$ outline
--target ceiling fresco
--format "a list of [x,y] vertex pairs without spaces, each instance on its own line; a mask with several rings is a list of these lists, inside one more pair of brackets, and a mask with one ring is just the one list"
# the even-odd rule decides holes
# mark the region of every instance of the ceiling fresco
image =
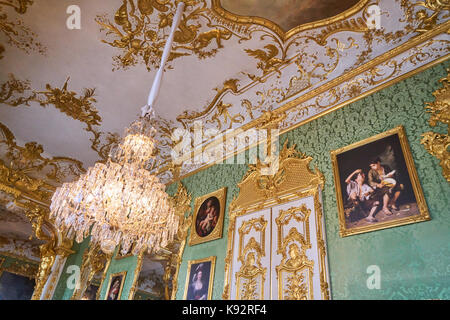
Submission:
[[263,0],[220,0],[221,6],[226,10],[232,13],[242,16],[254,16],[267,19],[279,25],[284,31],[288,31],[300,25],[325,19],[336,15],[342,13],[356,4],[360,0],[342,0],[338,1],[332,0],[287,0],[283,1]]
[[[277,2],[258,1],[255,8],[250,8],[254,1],[189,0],[178,29],[155,108],[159,165],[157,172],[162,181],[168,184],[215,163],[213,158],[193,159],[191,147],[184,150],[180,163],[173,160],[171,152],[181,142],[173,134],[177,128],[193,133],[195,123],[201,123],[201,136],[189,146],[208,150],[217,145],[225,133],[234,136],[246,129],[277,128],[283,132],[342,106],[409,74],[423,69],[448,57],[449,7],[440,1],[390,0],[333,1],[296,1]],[[65,181],[73,180],[96,162],[105,160],[111,147],[116,143],[126,127],[139,116],[140,108],[144,105],[158,66],[178,0],[170,1],[131,0],[72,1],[80,10],[80,29],[67,28],[72,13],[67,13],[69,4],[63,1],[4,0],[0,3],[0,179],[5,186],[48,204],[54,187]],[[257,13],[291,31],[284,34],[269,24],[252,22],[249,12]],[[373,19],[371,5],[378,5],[380,27],[372,29],[367,21]],[[322,21],[305,29],[291,26],[307,23],[305,18]],[[294,16],[282,21],[275,14],[290,11]],[[240,151],[224,146],[223,150],[225,157]],[[218,2],[228,13],[218,10]]]

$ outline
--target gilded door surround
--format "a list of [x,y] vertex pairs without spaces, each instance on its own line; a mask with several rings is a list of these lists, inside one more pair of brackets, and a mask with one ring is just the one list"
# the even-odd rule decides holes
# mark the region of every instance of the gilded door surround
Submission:
[[[308,167],[312,158],[295,150],[295,144],[288,148],[286,140],[280,153],[278,173],[283,172],[276,184],[261,184],[261,179],[267,178],[257,166],[249,165],[249,169],[239,184],[239,194],[234,197],[229,209],[229,219],[227,252],[225,260],[225,279],[223,299],[233,299],[237,297],[231,297],[230,285],[233,280],[232,275],[233,243],[239,238],[238,254],[242,265],[239,275],[252,279],[257,276],[264,274],[263,266],[256,265],[266,253],[262,250],[265,243],[265,237],[262,232],[259,241],[252,237],[243,248],[241,243],[242,235],[247,232],[244,224],[237,230],[236,220],[249,214],[308,197],[312,197],[316,216],[315,222],[318,242],[320,283],[320,289],[323,299],[330,299],[328,279],[325,237],[323,225],[323,215],[320,194],[324,184],[324,176],[317,168],[313,171]],[[308,237],[304,238],[294,229],[283,236],[283,232],[279,232],[278,251],[280,253],[295,239],[304,245],[299,248],[292,247],[292,257],[296,257],[296,262],[292,262],[284,253],[278,272],[287,270],[300,277],[297,273],[310,268],[312,263],[302,258],[302,264],[298,264],[299,260],[298,249],[302,252],[308,248]],[[284,217],[290,214],[299,221],[308,219],[309,213],[307,208],[300,207],[290,209],[280,215],[276,221],[279,231],[285,223]],[[250,263],[246,263],[247,258],[243,251],[249,246],[255,248],[255,251],[260,253]],[[261,217],[246,223],[258,224],[255,230],[264,230],[266,220]],[[309,225],[304,224],[304,235],[309,229]],[[299,283],[300,278],[291,280]],[[274,236],[270,230],[270,240]],[[293,296],[299,298],[298,294]],[[269,191],[267,186],[271,186]]]

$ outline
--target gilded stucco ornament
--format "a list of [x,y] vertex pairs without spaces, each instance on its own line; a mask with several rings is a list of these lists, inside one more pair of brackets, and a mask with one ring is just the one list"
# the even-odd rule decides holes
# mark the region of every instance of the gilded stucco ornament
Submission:
[[[101,40],[106,44],[122,50],[122,54],[113,57],[114,65],[113,70],[133,66],[139,63],[144,63],[148,70],[156,68],[162,56],[163,49],[172,21],[178,0],[174,2],[163,0],[123,0],[122,4],[115,14],[113,23],[104,15],[97,16],[96,21],[111,40]],[[185,1],[186,11],[183,15],[178,29],[175,33],[173,49],[169,56],[168,62],[183,56],[195,55],[201,59],[213,56],[223,47],[223,42],[238,34],[224,26],[217,25],[210,19],[206,0],[191,0]]]
[[[34,0],[4,0],[0,2],[0,33],[2,33],[6,39],[6,43],[28,53],[34,51],[45,55],[46,49],[41,43],[36,40],[37,36],[33,31],[20,20],[11,21],[8,16],[7,8],[13,9],[15,13],[22,15],[26,13],[28,8],[34,3]],[[2,54],[5,50],[4,44],[0,43],[0,59],[3,58]]]
[[69,89],[68,85],[70,77],[67,78],[61,88],[55,87],[47,82],[44,90],[40,90],[32,89],[29,81],[17,79],[13,74],[8,74],[8,80],[0,85],[0,102],[11,107],[30,106],[32,102],[38,103],[42,107],[52,106],[69,117],[85,124],[85,130],[94,136],[90,138],[91,144],[91,149],[95,151],[102,160],[106,160],[109,152],[112,147],[118,143],[120,136],[116,133],[107,133],[101,132],[98,128],[101,124],[102,120],[95,105],[97,101],[95,97],[95,88],[85,88],[81,94]]
[[42,146],[36,142],[27,142],[23,147],[18,145],[14,135],[4,124],[0,123],[0,148],[5,151],[4,155],[0,158],[0,188],[6,192],[11,191],[17,196],[21,194],[25,195],[44,203],[49,204],[51,196],[55,189],[56,184],[64,180],[81,174],[84,170],[81,163],[77,160],[65,157],[57,157],[47,158],[42,155],[44,151]]
[[[414,3],[405,4],[405,6],[410,8],[415,7],[422,8],[415,13],[416,17],[419,21],[417,28],[414,31],[422,33],[433,29],[437,25],[438,21],[438,17],[441,13],[445,13],[442,16],[443,19],[448,19],[450,16],[448,11],[450,10],[450,1],[446,0],[427,0],[423,1],[418,1]],[[431,11],[433,13],[428,13]],[[406,2],[405,0],[402,2]],[[444,12],[447,11],[447,13]]]
[[[49,209],[49,200],[55,188],[54,183],[62,179],[79,174],[82,170],[81,163],[69,158],[60,157],[46,158],[42,156],[43,147],[35,142],[26,142],[24,148],[18,145],[13,134],[4,124],[0,123],[0,147],[6,152],[0,160],[0,190],[12,196],[15,206],[22,209],[32,226],[36,238],[45,242],[39,248],[40,263],[36,278],[36,284],[32,299],[40,299],[44,288],[48,280],[57,255],[66,256],[74,252],[70,250],[72,245],[71,241],[62,236],[54,227],[48,219]],[[56,278],[53,278],[50,288],[56,284]]]
[[[275,220],[278,229],[277,236],[277,253],[282,254],[282,259],[279,265],[275,267],[277,273],[278,285],[278,299],[291,300],[313,300],[312,282],[314,261],[309,260],[306,254],[306,250],[311,248],[310,236],[309,217],[312,211],[304,204],[299,207],[292,207],[287,210],[280,210],[280,214]],[[284,227],[287,227],[291,219],[295,220],[304,227],[301,234],[296,228],[290,228],[288,234],[284,235]]]
[[[48,217],[49,211],[48,207],[43,206],[33,201],[21,198],[16,200],[15,202],[17,206],[22,208],[25,214],[28,218],[33,227],[34,235],[37,239],[45,241],[45,243],[39,246],[40,254],[40,262],[38,271],[36,275],[36,283],[32,298],[34,300],[40,300],[45,286],[48,280],[57,255],[65,256],[66,257],[74,252],[70,249],[72,246],[72,241],[66,238],[49,222]],[[55,276],[50,284],[50,289],[54,288],[57,280]],[[50,299],[49,292],[48,292],[44,299]]]
[[[266,245],[265,235],[268,221],[261,217],[248,220],[243,223],[238,230],[239,237],[238,258],[237,258],[241,263],[241,267],[235,275],[236,287],[236,299],[243,300],[247,300],[264,299],[264,283],[268,272],[267,267],[264,267],[261,262],[262,257],[266,255],[265,249]],[[249,235],[252,230],[260,235],[259,236],[257,241],[253,235],[244,246],[244,237]]]
[[448,75],[439,81],[443,86],[434,92],[435,101],[426,103],[426,111],[431,114],[429,121],[430,126],[434,127],[441,123],[447,126],[447,134],[432,132],[427,132],[422,135],[421,143],[429,153],[440,160],[440,165],[442,168],[442,173],[446,180],[450,183],[450,89],[450,69],[447,69]]

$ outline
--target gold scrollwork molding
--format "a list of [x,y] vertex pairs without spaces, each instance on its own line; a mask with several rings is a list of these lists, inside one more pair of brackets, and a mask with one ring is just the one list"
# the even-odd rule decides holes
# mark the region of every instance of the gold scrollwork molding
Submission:
[[119,135],[111,132],[105,133],[97,130],[102,120],[95,105],[97,101],[95,97],[95,88],[85,88],[82,93],[78,93],[68,88],[70,77],[67,78],[61,88],[55,87],[47,83],[44,90],[40,90],[32,89],[29,81],[17,79],[13,74],[8,74],[8,80],[0,85],[0,102],[11,107],[26,106],[30,106],[30,102],[35,102],[44,108],[51,105],[74,120],[78,120],[86,125],[85,130],[93,135],[91,139],[91,148],[99,155],[102,160],[106,161],[109,152],[112,146],[118,143]]
[[[447,0],[427,0],[423,1],[401,0],[401,4],[406,10],[406,14],[407,18],[411,20],[415,17],[419,21],[414,31],[418,32],[423,33],[433,29],[437,24],[438,20],[438,16],[445,11],[449,12],[450,8],[450,2]],[[442,16],[443,19],[447,19],[450,15],[447,13]],[[414,13],[414,10],[417,6],[420,9]]]
[[[297,26],[286,32],[275,23],[267,19],[259,17],[249,17],[236,15],[224,9],[219,0],[211,0],[212,12],[228,22],[236,25],[235,28],[248,26],[254,24],[267,28],[273,32],[284,42],[300,32],[312,29],[329,26],[333,24],[338,24],[361,10],[365,7],[370,0],[362,0],[352,7],[342,13],[330,18]],[[347,26],[351,28],[351,25]]]
[[[113,70],[130,67],[143,62],[149,70],[158,66],[173,18],[178,0],[173,2],[167,1],[139,0],[123,0],[122,4],[115,13],[113,23],[104,15],[97,15],[96,22],[101,26],[100,30],[106,32],[106,36],[112,37],[111,41],[103,39],[102,42],[122,50],[122,54],[113,57],[114,65]],[[213,56],[223,47],[223,42],[230,39],[233,35],[243,39],[244,38],[225,26],[216,25],[209,16],[209,10],[206,0],[191,0],[185,1],[186,7],[185,12],[182,16],[178,30],[175,32],[173,49],[168,58],[169,62],[177,58],[194,54],[201,59]]]
[[17,199],[24,196],[33,199],[43,204],[49,205],[50,199],[55,189],[57,183],[65,179],[81,174],[84,170],[80,161],[65,157],[57,157],[47,158],[41,155],[44,151],[42,146],[36,142],[28,142],[22,147],[17,144],[13,133],[4,124],[0,123],[0,148],[6,152],[0,159],[0,190],[13,195]]
[[288,148],[288,140],[286,140],[278,156],[278,170],[272,175],[268,175],[263,171],[268,167],[258,159],[256,165],[250,164],[249,169],[242,180],[238,185],[240,191],[238,196],[231,202],[230,209],[231,214],[238,210],[248,211],[255,207],[260,207],[267,202],[278,202],[282,201],[281,195],[286,194],[293,190],[298,190],[306,188],[312,184],[323,186],[324,180],[323,174],[319,172],[317,168],[313,171],[309,168],[309,164],[312,158],[295,150],[296,146],[295,144]]
[[442,168],[442,173],[446,180],[450,183],[450,69],[447,69],[447,76],[439,81],[443,86],[432,93],[435,98],[435,101],[426,103],[426,111],[431,114],[429,121],[430,126],[435,127],[439,122],[447,126],[447,134],[438,133],[430,131],[423,134],[422,135],[421,143],[428,152],[440,160],[440,165]]
[[48,220],[49,209],[32,201],[21,199],[15,201],[15,204],[22,209],[32,225],[34,231],[34,235],[38,239],[46,242],[39,247],[40,253],[40,262],[38,271],[36,277],[36,283],[34,292],[32,298],[34,300],[39,300],[49,277],[57,255],[64,255],[66,256],[74,252],[70,249],[72,245],[72,242],[61,235],[58,231]]
[[[33,31],[20,20],[12,21],[8,19],[8,15],[6,12],[6,8],[10,8],[14,9],[15,13],[22,15],[25,14],[29,6],[33,4],[34,0],[2,0],[0,3],[0,31],[5,37],[8,44],[28,53],[35,51],[41,54],[45,54],[46,48],[41,43],[36,40],[37,36]],[[2,54],[5,50],[4,44],[0,43],[0,59],[3,58]]]

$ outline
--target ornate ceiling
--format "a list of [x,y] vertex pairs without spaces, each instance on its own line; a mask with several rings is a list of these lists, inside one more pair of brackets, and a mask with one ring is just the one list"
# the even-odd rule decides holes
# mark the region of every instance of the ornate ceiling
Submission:
[[256,21],[261,18],[267,20],[265,23],[273,23],[278,25],[285,32],[296,27],[326,19],[343,13],[358,3],[360,0],[342,0],[338,1],[332,0],[288,0],[284,1],[262,0],[212,0],[212,6],[220,7],[229,13],[238,16],[243,19],[247,17],[252,17]]
[[[277,127],[283,132],[358,99],[448,57],[449,1],[386,0],[334,1],[337,5],[329,5],[330,1],[286,1],[286,6],[269,5],[272,1],[186,0],[187,6],[177,33],[156,106],[160,165],[158,173],[164,183],[168,183],[213,164],[213,158],[189,161],[190,154],[179,164],[173,162],[170,153],[179,142],[171,140],[175,128],[184,128],[192,133],[196,121],[201,121],[203,128],[202,136],[193,143],[198,148],[210,148],[220,142],[224,134],[235,135],[242,129]],[[103,161],[125,127],[136,118],[145,102],[161,56],[178,0],[131,0],[73,1],[80,9],[82,29],[69,29],[72,13],[64,1],[5,0],[0,2],[0,147],[2,190],[12,188],[47,203],[55,186],[72,179],[97,161]],[[380,23],[378,30],[369,28],[373,14],[370,5],[379,5]],[[298,17],[278,18],[283,9],[295,13]],[[226,148],[225,155],[231,155],[243,149]],[[249,12],[261,13],[262,17],[244,17]]]

